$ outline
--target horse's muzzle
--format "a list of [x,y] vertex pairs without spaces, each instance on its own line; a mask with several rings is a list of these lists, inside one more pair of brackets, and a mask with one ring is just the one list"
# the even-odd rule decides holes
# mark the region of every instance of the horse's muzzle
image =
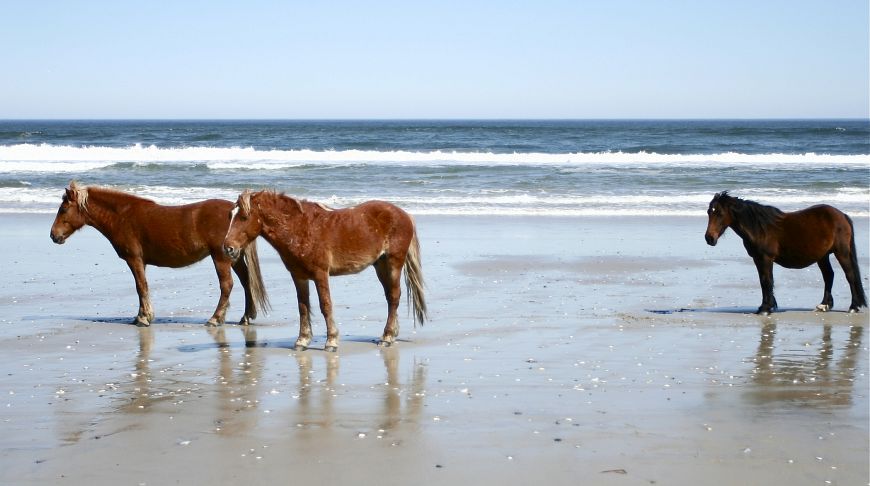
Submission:
[[226,245],[223,248],[225,254],[234,261],[238,259],[241,254],[241,249]]
[[53,242],[57,244],[63,244],[65,241],[65,236],[61,235],[56,235],[53,233],[51,233],[50,236]]
[[705,239],[708,245],[712,246],[716,246],[718,238],[715,237],[708,233],[706,234],[705,235]]

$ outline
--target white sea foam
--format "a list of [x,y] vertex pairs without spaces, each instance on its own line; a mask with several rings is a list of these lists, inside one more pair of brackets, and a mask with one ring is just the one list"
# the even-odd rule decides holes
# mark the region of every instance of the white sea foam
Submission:
[[[703,216],[712,195],[707,193],[671,194],[664,193],[627,195],[605,194],[588,195],[508,194],[499,192],[495,194],[433,194],[429,193],[414,195],[400,194],[392,197],[388,194],[362,195],[351,197],[324,194],[308,196],[312,199],[337,208],[353,206],[365,200],[374,198],[390,200],[414,214],[425,215],[537,215],[560,216]],[[755,194],[751,190],[741,191],[737,195],[777,206],[784,210],[795,210],[823,201],[838,207],[854,217],[870,217],[870,189],[847,188],[839,191],[822,194],[808,193],[790,190],[768,191]],[[39,189],[24,187],[20,188],[0,188],[0,213],[33,212],[50,213],[56,211],[63,193],[62,189]],[[235,200],[239,192],[228,188],[149,186],[129,186],[118,188],[169,205],[185,204],[211,198]]]
[[714,154],[664,154],[644,152],[547,153],[512,153],[425,151],[378,151],[356,150],[331,151],[297,150],[259,150],[249,147],[205,147],[163,148],[138,144],[122,148],[95,146],[78,147],[47,144],[18,144],[0,146],[0,172],[69,172],[94,170],[118,163],[188,165],[192,163],[202,163],[214,170],[250,169],[255,170],[275,170],[306,165],[351,165],[360,164],[426,166],[514,166],[531,165],[577,167],[598,166],[623,166],[636,167],[659,166],[694,167],[721,167],[738,166],[783,168],[793,165],[802,168],[811,167],[870,166],[870,155],[792,154],[750,154],[729,152]]

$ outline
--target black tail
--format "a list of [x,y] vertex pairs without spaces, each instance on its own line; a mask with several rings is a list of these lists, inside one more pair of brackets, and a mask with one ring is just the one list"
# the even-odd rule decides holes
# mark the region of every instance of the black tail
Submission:
[[854,226],[852,220],[847,216],[851,231],[850,252],[850,256],[851,264],[854,270],[855,280],[854,293],[853,297],[854,303],[861,307],[868,307],[867,300],[864,290],[860,272],[860,267],[857,255],[854,232]]

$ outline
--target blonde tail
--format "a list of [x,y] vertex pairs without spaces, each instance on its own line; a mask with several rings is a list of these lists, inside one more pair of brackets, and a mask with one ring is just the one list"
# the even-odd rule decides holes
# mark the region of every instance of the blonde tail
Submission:
[[249,317],[254,318],[258,310],[268,312],[271,308],[260,271],[256,240],[254,240],[244,248],[243,255],[248,269],[249,283],[249,288],[254,302],[255,310],[255,315]]
[[424,288],[424,284],[420,259],[420,249],[415,229],[408,251],[404,265],[405,283],[409,307],[413,309],[415,328],[418,322],[422,326],[427,318],[427,309],[423,293]]

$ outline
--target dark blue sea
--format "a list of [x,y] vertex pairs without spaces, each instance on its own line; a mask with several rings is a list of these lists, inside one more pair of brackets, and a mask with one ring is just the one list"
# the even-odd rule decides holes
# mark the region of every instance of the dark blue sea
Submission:
[[337,207],[353,205],[368,199],[390,200],[416,214],[501,215],[703,215],[713,193],[729,189],[733,194],[790,210],[825,201],[855,216],[870,216],[870,120],[562,121],[396,121],[0,121],[0,212],[55,212],[64,188],[71,179],[133,192],[165,204],[181,204],[214,197],[233,199],[245,188],[272,188]]

